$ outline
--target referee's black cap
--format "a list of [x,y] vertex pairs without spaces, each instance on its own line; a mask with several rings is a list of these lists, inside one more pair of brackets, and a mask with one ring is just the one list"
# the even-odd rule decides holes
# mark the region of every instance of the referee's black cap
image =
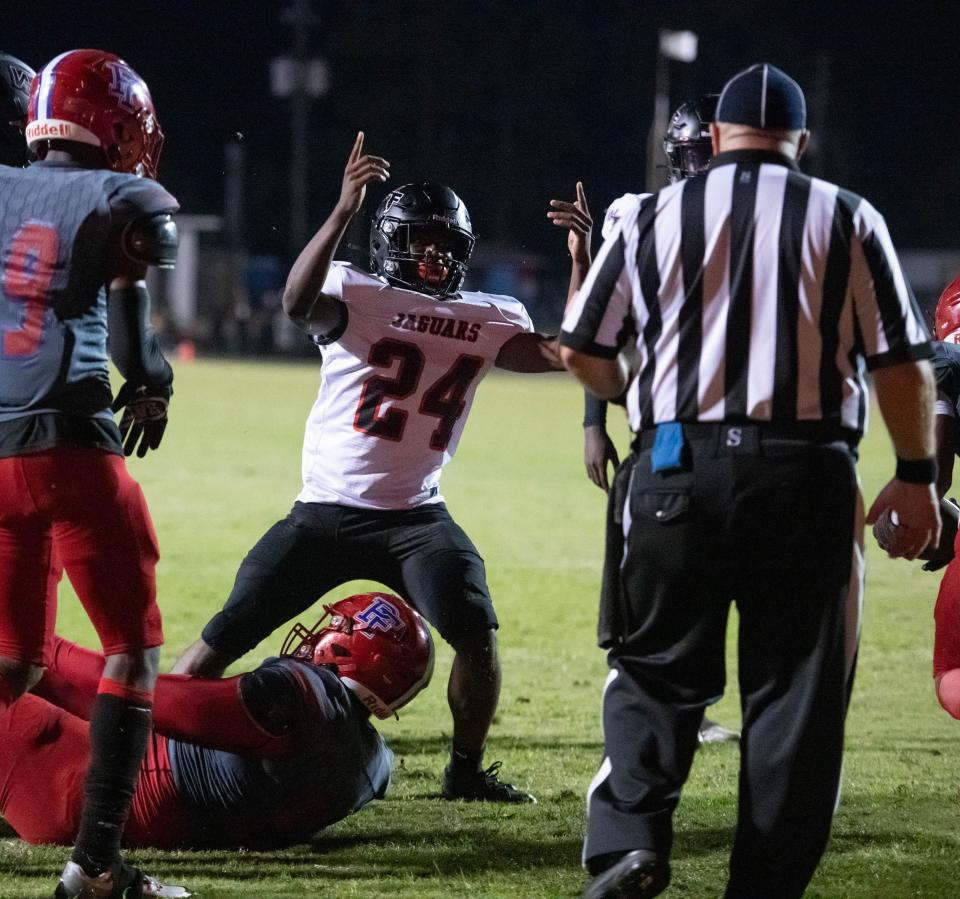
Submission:
[[791,131],[804,129],[806,121],[806,106],[804,93],[799,84],[783,71],[768,63],[758,63],[732,77],[725,86],[720,96],[715,117],[716,122],[747,125],[756,128]]

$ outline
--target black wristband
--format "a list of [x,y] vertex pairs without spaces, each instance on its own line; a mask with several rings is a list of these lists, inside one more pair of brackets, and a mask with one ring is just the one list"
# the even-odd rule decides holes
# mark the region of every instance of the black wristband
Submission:
[[932,484],[936,482],[938,474],[938,466],[936,457],[931,457],[914,460],[905,460],[897,457],[895,477],[899,480],[907,483],[920,484]]
[[598,398],[585,389],[584,394],[584,410],[583,427],[599,426],[604,427],[606,423],[607,407],[607,402]]

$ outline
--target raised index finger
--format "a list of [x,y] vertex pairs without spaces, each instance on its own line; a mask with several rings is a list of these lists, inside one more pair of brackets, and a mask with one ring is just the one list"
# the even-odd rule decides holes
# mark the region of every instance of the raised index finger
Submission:
[[356,139],[351,151],[348,161],[350,163],[355,162],[359,157],[361,153],[364,137],[364,132],[360,131],[357,135]]
[[582,182],[578,181],[576,184],[577,198],[578,203],[584,212],[588,212],[588,206]]

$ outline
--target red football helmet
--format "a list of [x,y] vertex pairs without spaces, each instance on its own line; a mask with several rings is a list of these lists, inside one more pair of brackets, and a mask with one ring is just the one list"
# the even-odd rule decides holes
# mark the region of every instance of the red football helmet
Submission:
[[33,80],[28,110],[28,122],[25,132],[28,146],[42,157],[49,140],[74,141],[102,148],[109,169],[155,178],[163,139],[148,87],[141,77],[122,59],[105,51],[84,49],[66,52],[56,57],[39,71]]
[[957,276],[943,291],[938,301],[935,312],[935,336],[937,340],[954,343],[960,343],[960,276]]
[[324,605],[325,614],[311,630],[295,623],[285,640],[280,654],[335,668],[341,680],[373,714],[382,719],[388,718],[415,696],[431,679],[434,663],[434,649],[430,632],[421,616],[399,597],[384,593],[368,593],[348,597],[330,605]]

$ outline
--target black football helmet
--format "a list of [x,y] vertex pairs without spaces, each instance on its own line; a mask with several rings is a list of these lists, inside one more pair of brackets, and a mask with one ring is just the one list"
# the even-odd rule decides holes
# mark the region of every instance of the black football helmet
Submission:
[[35,72],[23,62],[10,54],[0,52],[0,164],[21,167],[27,164],[28,156],[24,133],[31,87]]
[[[370,249],[372,269],[395,286],[414,290],[438,297],[454,295],[461,287],[475,240],[468,211],[459,196],[449,187],[429,182],[405,184],[388,194],[379,205],[371,222]],[[428,257],[425,249],[431,246],[433,250]]]
[[674,182],[697,175],[707,167],[712,157],[712,149],[709,126],[714,117],[719,94],[707,94],[693,101],[684,102],[673,114],[663,141],[663,147],[669,161],[670,181]]

